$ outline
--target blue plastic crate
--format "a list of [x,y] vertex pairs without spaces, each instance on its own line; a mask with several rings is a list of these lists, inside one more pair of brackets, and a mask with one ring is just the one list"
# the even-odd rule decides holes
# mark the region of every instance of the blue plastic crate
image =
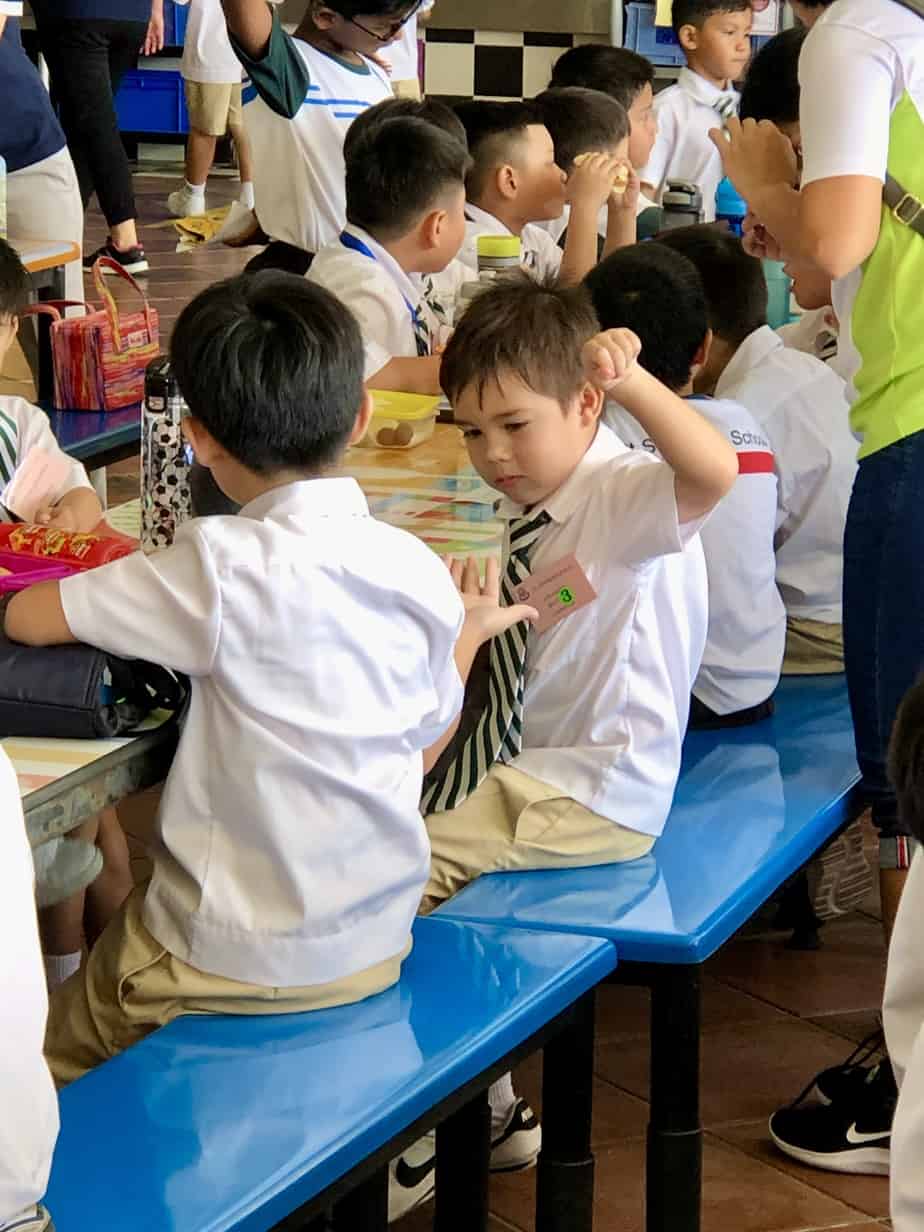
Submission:
[[124,132],[168,134],[188,133],[189,127],[182,78],[179,72],[170,70],[136,69],[126,73],[115,100],[120,130]]
[[685,65],[685,58],[672,29],[655,26],[656,5],[648,3],[632,2],[626,5],[626,23],[625,46],[644,56],[656,65],[680,66]]

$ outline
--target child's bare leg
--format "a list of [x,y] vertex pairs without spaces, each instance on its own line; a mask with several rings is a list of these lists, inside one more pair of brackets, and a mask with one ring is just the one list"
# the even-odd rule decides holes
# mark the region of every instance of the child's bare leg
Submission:
[[121,907],[133,887],[133,882],[128,845],[115,808],[106,808],[96,818],[98,825],[95,842],[103,858],[103,870],[87,890],[84,917],[84,925],[88,946],[92,945]]
[[254,204],[253,171],[252,149],[244,125],[229,124],[229,132],[233,140],[238,164],[241,187],[240,201],[253,210]]
[[214,161],[216,146],[216,138],[191,127],[188,137],[186,155],[185,173],[187,182],[192,186],[205,186],[209,172]]
[[[79,968],[84,940],[84,913],[87,893],[84,889],[58,903],[40,909],[38,913],[40,932],[49,988],[53,988],[62,983]],[[65,838],[65,842],[72,838],[78,838],[90,843],[96,843],[99,826],[95,816]]]

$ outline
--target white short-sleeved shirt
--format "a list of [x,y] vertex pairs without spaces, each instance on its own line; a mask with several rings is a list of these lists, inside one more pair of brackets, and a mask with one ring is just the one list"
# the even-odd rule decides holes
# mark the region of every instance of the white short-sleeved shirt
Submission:
[[733,98],[737,107],[738,93],[733,89],[722,90],[686,67],[681,70],[676,83],[655,95],[654,107],[658,123],[658,135],[648,164],[639,171],[640,180],[652,185],[659,200],[668,180],[687,180],[701,188],[705,221],[714,221],[716,191],[723,177],[721,156],[709,137],[710,130],[723,127],[723,118],[716,109],[720,99]]
[[778,481],[779,522],[776,537],[776,578],[789,616],[837,624],[841,623],[844,533],[847,509],[856,471],[856,442],[850,431],[844,382],[826,363],[785,346],[778,335],[765,326],[752,333],[742,344],[716,384],[716,397],[741,403],[765,431],[775,455]]
[[40,1200],[45,1192],[59,1126],[57,1095],[43,1052],[48,1002],[35,908],[33,863],[26,835],[17,779],[6,753],[0,748],[0,801],[3,807],[0,828],[0,894],[5,942],[0,949],[0,978],[4,992],[0,1002],[0,1037],[4,1041],[0,1057],[0,1177],[0,1227]]
[[[780,676],[785,640],[785,609],[775,581],[774,536],[777,518],[777,485],[772,448],[762,429],[742,405],[727,400],[692,398],[692,405],[726,437],[739,456],[739,479],[715,509],[701,532],[708,575],[709,602],[708,639],[692,693],[716,714],[728,715],[760,704],[772,695]],[[618,406],[608,404],[605,417],[623,441],[632,448],[657,455],[656,447],[635,419]]]
[[399,38],[383,50],[383,57],[390,65],[392,82],[418,79],[419,67],[418,40],[420,36],[418,25],[418,16],[431,10],[436,0],[424,0],[417,11],[403,26]]
[[[893,0],[838,0],[825,11],[807,38],[800,57],[800,122],[804,161],[802,184],[846,176],[864,176],[884,181],[887,171],[918,198],[924,198],[924,20]],[[879,242],[863,266],[833,283],[833,304],[841,326],[840,347],[849,377],[848,392],[855,405],[852,412],[853,428],[863,441],[861,457],[924,427],[924,300],[919,293],[922,273],[921,237],[883,211]],[[892,311],[881,311],[886,296]]]
[[[541,225],[532,223],[525,226],[520,237],[522,261],[523,266],[539,280],[553,279],[559,275],[563,254],[555,239]],[[478,265],[477,252],[477,238],[483,235],[511,236],[509,228],[493,215],[477,206],[467,203],[465,209],[467,221],[466,237],[457,259],[477,276]]]
[[357,227],[349,226],[343,231],[371,252],[371,257],[337,240],[320,251],[308,272],[308,278],[335,294],[355,315],[361,327],[365,354],[364,375],[366,380],[386,366],[393,357],[418,357],[414,318],[416,312],[430,337],[430,354],[438,340],[439,321],[425,300],[422,275],[406,273],[391,254],[366,232]]
[[241,65],[230,43],[221,0],[176,0],[181,4],[189,4],[189,14],[184,39],[181,66],[182,76],[188,81],[201,83],[239,83],[242,75]]
[[268,55],[259,63],[237,53],[254,79],[245,81],[243,96],[245,121],[253,152],[256,213],[263,229],[271,238],[314,253],[337,238],[346,221],[344,139],[351,122],[371,106],[394,96],[386,72],[368,59],[357,67],[283,32],[274,13],[274,30]]
[[[67,462],[68,472],[58,491],[52,494],[51,503],[57,503],[72,490],[92,487],[82,464],[66,455],[58,444],[45,412],[20,397],[0,395],[0,495],[18,465],[32,448],[38,448]],[[0,521],[9,521],[6,512],[0,505]]]
[[302,986],[337,980],[401,953],[430,870],[428,842],[419,809],[423,751],[438,738],[461,707],[462,687],[452,655],[464,612],[443,562],[413,536],[374,520],[355,480],[331,477],[286,485],[252,501],[235,517],[214,516],[184,524],[172,548],[148,557],[138,554],[62,583],[61,596],[68,625],[77,638],[125,657],[144,656],[192,676],[191,705],[161,803],[154,875],[143,907],[146,927],[170,952],[206,972],[261,985]]
[[920,1166],[924,1148],[924,964],[920,941],[921,920],[924,909],[924,853],[918,851],[913,860],[903,891],[890,947],[883,1011],[883,1020],[889,1056],[899,1088],[899,1100],[892,1126],[890,1170],[892,1228],[897,1232],[918,1232],[924,1224],[924,1172]]
[[[678,525],[673,470],[643,454],[630,451],[602,424],[592,445],[570,478],[541,506],[553,519],[533,549],[531,567],[536,572],[574,553],[599,598],[542,634],[530,633],[527,655],[522,752],[511,762],[517,769],[553,786],[597,814],[633,830],[656,836],[662,831],[672,801],[689,710],[689,696],[704,647],[707,615],[707,583],[697,524]],[[505,519],[523,512],[505,497],[498,508]]]

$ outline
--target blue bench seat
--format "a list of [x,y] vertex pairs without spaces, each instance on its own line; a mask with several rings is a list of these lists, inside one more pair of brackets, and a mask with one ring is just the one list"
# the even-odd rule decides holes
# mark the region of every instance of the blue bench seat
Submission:
[[[383,1179],[386,1161],[442,1117],[465,1113],[477,1091],[483,1135],[484,1195],[478,1217],[487,1219],[488,1114],[485,1088],[523,1048],[575,1029],[592,1039],[593,1012],[576,1012],[616,965],[616,949],[604,940],[425,919],[414,924],[414,947],[397,986],[362,1003],[299,1015],[256,1017],[201,1016],[180,1018],[61,1091],[61,1127],[46,1203],[60,1232],[264,1232],[295,1211],[312,1218],[369,1177]],[[470,1144],[458,1207],[470,1202],[478,1154]],[[373,1232],[384,1224],[384,1207],[379,1205],[375,1222],[352,1221],[355,1232]],[[448,1202],[436,1226],[462,1228]]]
[[699,1110],[700,965],[859,811],[859,778],[846,688],[843,676],[784,678],[777,691],[775,717],[752,727],[718,732],[691,732],[685,741],[683,763],[670,818],[651,855],[634,863],[575,870],[507,873],[482,876],[438,910],[437,919],[604,937],[615,943],[620,957],[616,979],[651,987],[652,1070],[647,1185],[648,1232],[698,1232],[701,1206],[701,1133]]

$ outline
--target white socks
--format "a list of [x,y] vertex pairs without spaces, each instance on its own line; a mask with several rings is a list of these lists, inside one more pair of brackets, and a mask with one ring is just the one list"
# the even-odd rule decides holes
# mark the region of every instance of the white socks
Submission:
[[488,1094],[491,1111],[492,1129],[492,1136],[506,1128],[517,1099],[513,1089],[512,1074],[508,1073],[489,1086]]
[[61,985],[72,975],[78,971],[81,965],[82,955],[81,950],[73,953],[62,955],[44,955],[44,962],[47,986],[50,992]]
[[240,203],[248,209],[253,210],[255,205],[255,201],[254,186],[252,181],[241,181],[239,199]]

